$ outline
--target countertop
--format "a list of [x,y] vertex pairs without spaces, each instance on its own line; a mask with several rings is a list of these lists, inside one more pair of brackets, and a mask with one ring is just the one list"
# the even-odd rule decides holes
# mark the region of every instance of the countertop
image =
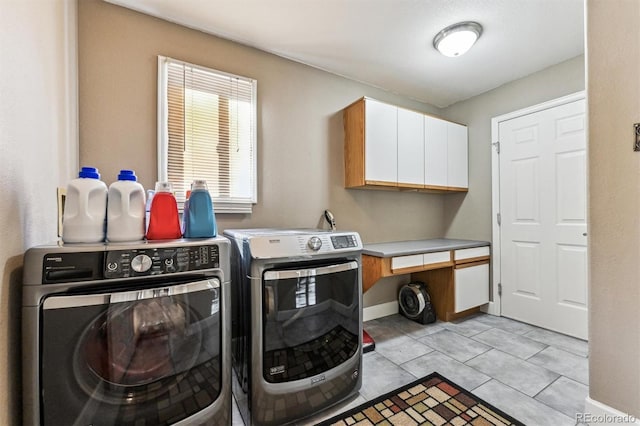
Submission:
[[369,244],[365,244],[362,253],[368,255],[378,257],[391,257],[442,251],[488,246],[491,244],[487,241],[464,240],[454,239],[428,239],[426,240],[403,241],[379,243]]

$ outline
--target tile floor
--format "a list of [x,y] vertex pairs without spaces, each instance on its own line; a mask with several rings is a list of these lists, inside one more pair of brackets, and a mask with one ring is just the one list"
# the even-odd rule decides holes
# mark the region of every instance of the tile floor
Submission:
[[[576,425],[575,414],[584,411],[584,402],[588,392],[588,347],[587,342],[505,318],[481,314],[450,323],[438,322],[424,326],[398,315],[394,315],[366,322],[363,326],[376,342],[376,350],[363,356],[363,383],[359,395],[298,424],[310,425],[349,409],[435,371],[528,425],[541,426]],[[233,425],[244,425],[234,404]]]

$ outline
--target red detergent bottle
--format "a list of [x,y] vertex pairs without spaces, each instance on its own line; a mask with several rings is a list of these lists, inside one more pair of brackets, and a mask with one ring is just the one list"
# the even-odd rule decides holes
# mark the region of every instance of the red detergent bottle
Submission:
[[149,224],[146,235],[146,239],[151,240],[176,239],[182,236],[179,216],[178,212],[177,203],[172,191],[172,185],[168,182],[157,182],[155,192],[151,204],[149,218]]

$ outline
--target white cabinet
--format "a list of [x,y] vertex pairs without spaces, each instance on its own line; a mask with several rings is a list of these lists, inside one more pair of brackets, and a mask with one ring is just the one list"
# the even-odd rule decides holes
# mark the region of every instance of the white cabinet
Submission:
[[447,122],[437,118],[429,116],[424,116],[424,126],[425,130],[424,137],[424,150],[425,160],[424,179],[425,185],[433,187],[447,187],[447,157],[448,153],[447,132]]
[[398,108],[395,106],[369,99],[365,99],[365,106],[365,181],[392,183],[394,184],[398,182],[397,158],[397,116]]
[[467,127],[403,108],[366,98],[362,98],[344,109],[344,121],[345,141],[344,150],[345,172],[345,187],[350,188],[399,189],[416,189],[420,191],[441,192],[466,191],[468,186],[467,155]]
[[422,281],[429,284],[429,292],[439,320],[444,321],[451,321],[479,311],[481,306],[489,302],[489,280],[490,246],[473,244],[468,248],[455,248],[469,246],[465,244],[454,243],[443,246],[437,243],[441,250],[447,246],[455,249],[449,250],[419,252],[423,246],[427,251],[428,247],[435,248],[432,241],[411,241],[369,246],[370,251],[377,254],[362,254],[362,281],[363,291],[367,291],[381,278],[411,273],[411,281]]
[[401,269],[421,267],[435,265],[451,264],[451,251],[444,251],[440,252],[432,252],[420,254],[391,257],[391,271],[394,272]]
[[455,123],[447,122],[447,186],[451,188],[468,188],[468,140],[467,127]]
[[485,304],[489,302],[489,264],[486,263],[472,265],[456,266],[454,279],[455,285],[454,296],[455,300],[454,305],[454,312],[457,313]]
[[470,262],[479,260],[482,258],[488,258],[490,255],[490,250],[489,246],[482,246],[478,247],[463,249],[459,249],[454,251],[454,261],[462,263],[463,261]]
[[433,189],[444,187],[448,190],[463,190],[468,188],[468,144],[467,127],[462,125],[425,115],[424,119],[425,127],[425,187]]
[[424,171],[425,167],[424,144],[424,115],[420,113],[402,108],[398,108],[397,124],[398,148],[397,154],[398,156],[398,182],[405,186],[415,185],[418,189],[424,187]]

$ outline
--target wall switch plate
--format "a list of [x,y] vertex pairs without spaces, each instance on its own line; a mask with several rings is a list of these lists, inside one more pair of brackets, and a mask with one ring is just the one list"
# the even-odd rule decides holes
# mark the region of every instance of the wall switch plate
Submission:
[[640,150],[640,123],[636,123],[634,124],[635,136],[634,147],[634,151],[639,152]]
[[58,187],[57,190],[57,195],[58,227],[57,231],[58,237],[62,237],[63,216],[64,210],[64,205],[66,197],[66,188]]

